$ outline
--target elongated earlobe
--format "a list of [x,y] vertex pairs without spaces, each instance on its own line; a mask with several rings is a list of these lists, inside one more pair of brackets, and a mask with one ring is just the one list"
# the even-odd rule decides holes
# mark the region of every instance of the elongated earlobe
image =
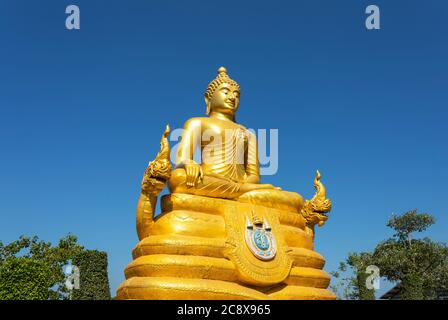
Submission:
[[205,98],[206,108],[206,115],[209,115],[211,110],[210,109],[210,102],[208,98]]

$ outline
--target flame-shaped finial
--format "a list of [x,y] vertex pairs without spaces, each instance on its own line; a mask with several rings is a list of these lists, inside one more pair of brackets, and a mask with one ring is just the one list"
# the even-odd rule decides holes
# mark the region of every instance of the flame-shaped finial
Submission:
[[314,238],[314,226],[316,225],[321,226],[327,221],[328,217],[326,213],[330,211],[332,206],[331,200],[326,198],[326,191],[325,187],[320,180],[321,175],[318,169],[316,175],[314,179],[314,185],[316,192],[314,196],[310,200],[306,200],[301,210],[301,215],[305,218],[307,225],[307,230]]
[[321,176],[319,169],[318,171],[317,169],[316,174],[314,181],[314,186],[316,190],[316,194],[315,194],[314,198],[325,200],[326,198],[326,191],[325,187],[320,180]]
[[314,180],[314,186],[316,190],[315,194],[310,201],[313,205],[313,209],[317,212],[325,213],[331,210],[331,202],[330,200],[326,198],[326,189],[325,187],[320,180],[321,176],[321,175],[318,169]]
[[156,157],[156,159],[163,160],[170,160],[170,148],[169,144],[168,137],[170,133],[170,128],[168,124],[167,123],[166,128],[162,136],[160,143],[160,150]]

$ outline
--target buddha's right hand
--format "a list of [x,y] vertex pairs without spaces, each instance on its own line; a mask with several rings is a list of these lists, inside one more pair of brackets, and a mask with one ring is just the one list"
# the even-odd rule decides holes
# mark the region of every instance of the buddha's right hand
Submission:
[[198,182],[200,182],[203,178],[203,173],[202,169],[200,165],[195,163],[191,163],[189,164],[185,164],[184,168],[186,173],[186,183],[187,187],[195,187]]

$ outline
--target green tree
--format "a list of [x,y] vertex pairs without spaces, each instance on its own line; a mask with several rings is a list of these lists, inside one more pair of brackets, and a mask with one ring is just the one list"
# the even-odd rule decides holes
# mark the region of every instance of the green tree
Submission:
[[352,298],[362,300],[375,300],[375,293],[374,289],[367,289],[366,284],[367,277],[371,275],[366,272],[367,267],[373,264],[372,257],[371,253],[363,252],[361,253],[351,253],[347,259],[347,264],[352,268],[355,275],[352,296]]
[[347,264],[341,261],[337,271],[331,271],[330,273],[332,277],[331,281],[330,288],[336,295],[338,300],[347,300],[352,299],[353,282],[354,278],[349,275],[347,277]]
[[402,299],[434,299],[436,295],[436,289],[448,289],[447,273],[448,271],[448,248],[445,244],[434,242],[429,237],[419,238],[415,238],[415,233],[423,232],[436,222],[434,217],[425,213],[418,213],[415,209],[402,215],[394,216],[388,221],[387,226],[393,229],[395,233],[392,237],[379,243],[376,247],[373,253],[373,259],[381,271],[381,275],[390,281],[400,283]]
[[72,300],[111,300],[107,267],[108,269],[108,264],[107,253],[94,250],[84,250],[76,255],[72,262],[80,269],[80,286],[79,290],[74,290]]
[[[387,222],[387,226],[393,229],[394,233],[392,237],[379,243],[372,252],[351,253],[346,260],[333,275],[336,275],[334,289],[344,292],[340,296],[345,299],[374,299],[374,291],[366,289],[365,282],[367,275],[364,271],[368,265],[376,265],[380,270],[380,275],[391,282],[400,284],[401,299],[411,300],[416,299],[435,299],[437,290],[448,289],[448,247],[443,243],[434,242],[428,237],[416,238],[415,234],[426,230],[435,223],[434,217],[425,213],[418,213],[415,209],[400,215],[395,215]],[[341,279],[341,273],[347,271],[349,266],[351,271],[347,277]]]
[[50,296],[50,292],[49,288],[52,284],[51,279],[51,271],[45,263],[26,257],[12,257],[3,263],[0,268],[0,300],[47,300]]
[[366,268],[372,264],[372,254],[365,252],[361,253],[350,253],[345,262],[341,262],[337,271],[331,273],[335,281],[331,288],[337,295],[338,299],[349,300],[374,300],[375,298],[374,290],[366,288],[366,281],[369,274],[366,273]]
[[[23,236],[19,239],[6,245],[0,242],[0,299],[69,299],[68,290],[65,285],[66,277],[62,268],[70,261],[79,256],[86,251],[77,241],[76,237],[72,235],[68,235],[60,240],[57,246],[52,246],[51,243],[39,240],[38,237],[31,238]],[[106,274],[103,276],[107,278],[107,254],[106,257]],[[99,291],[104,292],[103,287]]]

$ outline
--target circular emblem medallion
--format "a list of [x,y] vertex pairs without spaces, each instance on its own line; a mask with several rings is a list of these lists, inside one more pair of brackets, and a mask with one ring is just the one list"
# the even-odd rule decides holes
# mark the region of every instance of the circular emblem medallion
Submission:
[[269,240],[269,239],[262,231],[258,230],[256,230],[253,234],[253,239],[257,248],[264,251],[268,249],[270,245]]
[[246,243],[253,254],[258,258],[262,260],[270,260],[274,258],[276,254],[276,242],[273,234],[272,234],[270,226],[264,223],[263,224],[253,225],[247,218],[246,235]]

